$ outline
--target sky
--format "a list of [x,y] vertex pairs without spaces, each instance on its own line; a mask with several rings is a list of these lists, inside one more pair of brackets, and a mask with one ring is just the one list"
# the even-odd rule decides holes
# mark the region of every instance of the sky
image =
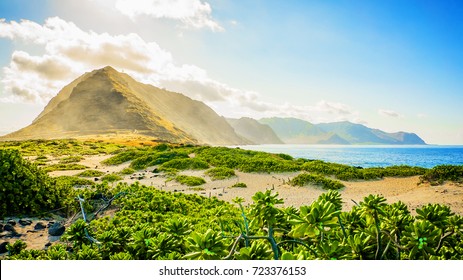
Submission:
[[34,0],[0,0],[0,135],[17,130],[31,123],[61,88],[84,73],[110,65],[142,82],[184,94],[205,103],[225,117],[295,117],[315,123],[342,121],[350,121],[389,132],[404,131],[416,133],[429,144],[463,144],[463,20],[463,2],[458,0],[429,1],[425,0],[391,0],[387,1],[337,0],[280,1],[275,0]]

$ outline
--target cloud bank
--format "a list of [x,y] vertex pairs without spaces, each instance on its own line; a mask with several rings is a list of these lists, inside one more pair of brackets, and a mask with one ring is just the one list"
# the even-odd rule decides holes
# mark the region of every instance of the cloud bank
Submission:
[[263,101],[260,93],[234,88],[224,83],[211,79],[206,71],[198,66],[177,63],[170,52],[162,48],[155,42],[148,42],[135,33],[113,35],[83,30],[74,24],[57,17],[47,18],[43,25],[25,19],[19,22],[0,20],[0,38],[7,38],[15,42],[43,50],[40,55],[22,50],[14,50],[9,65],[3,68],[3,74],[1,79],[4,95],[0,97],[1,102],[27,102],[45,104],[64,86],[85,72],[111,65],[117,70],[126,72],[137,80],[184,94],[192,98],[205,102],[220,114],[231,117],[247,116],[256,118],[273,116],[301,118],[313,122],[339,121],[348,120],[356,122],[363,122],[359,117],[359,113],[347,105],[323,100],[313,106],[306,105],[276,104]]

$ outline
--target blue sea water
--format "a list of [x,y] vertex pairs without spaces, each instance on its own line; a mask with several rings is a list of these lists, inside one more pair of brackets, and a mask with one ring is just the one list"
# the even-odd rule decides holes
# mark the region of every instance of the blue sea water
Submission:
[[282,153],[290,155],[296,158],[317,159],[325,161],[345,164],[353,166],[370,167],[385,167],[395,165],[402,165],[419,166],[429,168],[442,164],[463,165],[463,146],[437,145],[405,145],[401,146],[381,145],[294,145],[287,144],[283,145],[256,145],[238,146],[244,149],[268,152],[273,153]]

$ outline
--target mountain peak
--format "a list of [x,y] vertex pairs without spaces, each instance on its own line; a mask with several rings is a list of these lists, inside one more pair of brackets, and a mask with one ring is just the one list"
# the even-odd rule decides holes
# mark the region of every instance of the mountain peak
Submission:
[[231,126],[204,103],[193,100],[179,93],[170,92],[150,85],[139,83],[126,74],[119,72],[109,65],[84,74],[63,88],[49,103],[31,125],[5,136],[4,139],[36,139],[65,138],[116,133],[120,135],[133,133],[149,136],[161,141],[180,143],[204,143],[218,145],[229,145],[246,144],[250,142],[237,135]]

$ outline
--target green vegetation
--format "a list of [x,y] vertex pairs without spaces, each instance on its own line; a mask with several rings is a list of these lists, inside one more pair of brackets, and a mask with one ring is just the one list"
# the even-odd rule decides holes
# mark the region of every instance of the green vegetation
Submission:
[[209,165],[204,161],[196,158],[182,158],[178,159],[173,159],[164,163],[160,166],[159,170],[168,169],[173,168],[171,169],[184,170],[201,170],[208,169]]
[[137,171],[133,169],[129,167],[127,168],[122,169],[119,173],[122,175],[130,175],[136,172]]
[[13,149],[20,150],[23,156],[37,156],[50,155],[54,156],[77,155],[77,156],[84,155],[111,154],[119,151],[125,146],[116,144],[99,142],[85,141],[79,141],[71,139],[63,139],[61,140],[39,140],[17,141],[12,141],[0,142],[0,149]]
[[85,158],[82,156],[66,156],[68,157],[61,158],[59,161],[60,164],[74,163],[79,162]]
[[237,183],[236,183],[229,187],[232,188],[247,188],[247,185],[245,183],[239,182]]
[[198,186],[203,184],[207,182],[202,178],[194,176],[180,175],[179,175],[175,177],[175,180],[180,183],[189,186]]
[[230,178],[234,176],[236,176],[235,172],[233,169],[226,167],[216,167],[206,171],[205,174],[209,176],[213,180],[221,180]]
[[345,187],[341,182],[327,178],[321,175],[317,174],[302,173],[298,175],[290,181],[290,184],[294,186],[304,186],[308,184],[312,184],[321,186],[323,189],[332,190],[337,190]]
[[347,181],[350,180],[364,180],[379,179],[384,177],[401,176],[409,176],[420,175],[424,173],[426,169],[421,167],[399,166],[394,166],[383,168],[379,167],[371,168],[359,168],[341,164],[324,162],[320,160],[315,160],[304,163],[300,168],[305,171],[318,173],[325,175],[334,175],[338,179]]
[[[430,169],[401,166],[386,168],[358,168],[318,161],[308,161],[279,155],[225,148],[209,147],[175,147],[167,144],[154,147],[128,148],[112,144],[92,143],[65,140],[59,141],[0,142],[0,216],[23,215],[47,215],[51,212],[68,218],[80,213],[81,209],[76,199],[78,195],[85,199],[83,205],[90,223],[78,220],[68,227],[60,242],[44,250],[29,250],[21,240],[9,245],[7,259],[80,260],[181,259],[229,259],[233,260],[260,259],[304,260],[323,259],[380,259],[387,260],[410,259],[414,260],[463,259],[463,218],[444,205],[429,204],[416,209],[416,215],[412,215],[406,205],[400,201],[389,205],[383,196],[369,195],[348,211],[342,211],[342,201],[339,192],[328,190],[312,203],[297,208],[283,206],[283,200],[275,193],[270,191],[256,193],[248,204],[241,197],[234,200],[238,207],[218,199],[175,192],[163,192],[151,187],[138,184],[97,184],[87,179],[74,176],[49,177],[44,169],[24,159],[18,150],[24,150],[28,156],[47,155],[67,156],[76,155],[74,151],[93,151],[99,153],[115,153],[109,162],[132,161],[137,167],[166,164],[163,171],[176,171],[179,166],[193,166],[201,161],[212,167],[207,173],[212,178],[215,174],[227,176],[236,169],[245,172],[265,172],[306,171],[290,181],[295,185],[316,184],[328,189],[343,187],[340,182],[327,177],[362,180],[393,176],[422,175],[422,180],[436,184],[449,180],[462,182],[462,166],[440,166]],[[179,175],[174,179],[193,188],[206,182],[203,178]],[[98,213],[104,202],[102,198],[112,198],[111,216]],[[193,152],[196,157],[188,158]]]
[[463,165],[458,166],[448,165],[440,165],[428,170],[419,178],[423,182],[429,182],[433,185],[438,185],[443,183],[446,181],[463,182]]
[[104,176],[100,179],[103,181],[111,182],[115,182],[118,181],[123,180],[123,177],[120,176],[116,174],[108,174]]
[[45,172],[59,171],[72,170],[81,170],[86,169],[89,167],[87,166],[73,163],[69,164],[63,164],[60,163],[56,164],[48,165],[42,168]]
[[76,176],[83,177],[99,177],[104,175],[106,173],[98,170],[86,170],[82,172],[76,175]]
[[43,171],[34,164],[22,158],[21,154],[16,150],[4,150],[0,149],[0,186],[0,215],[3,216],[18,214],[37,214],[43,211],[59,208],[63,206],[63,199],[70,191],[69,187],[58,184]]

